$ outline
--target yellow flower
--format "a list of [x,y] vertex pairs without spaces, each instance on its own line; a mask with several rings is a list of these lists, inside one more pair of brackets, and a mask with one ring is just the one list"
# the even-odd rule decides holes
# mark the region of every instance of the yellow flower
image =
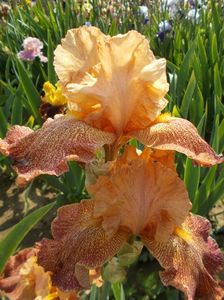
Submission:
[[87,1],[84,1],[83,5],[82,3],[82,8],[83,12],[91,13],[89,12],[91,12],[93,8],[89,1],[85,0]]
[[44,96],[42,97],[42,101],[46,103],[49,103],[53,106],[62,106],[68,103],[65,97],[62,93],[62,88],[60,83],[58,81],[54,87],[48,80],[47,82],[45,82],[43,86]]

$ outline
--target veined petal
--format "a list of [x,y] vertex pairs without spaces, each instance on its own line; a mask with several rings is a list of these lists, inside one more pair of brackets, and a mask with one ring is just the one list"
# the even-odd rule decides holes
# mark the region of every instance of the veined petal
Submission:
[[68,100],[68,107],[76,116],[95,127],[103,130],[114,131],[118,134],[144,128],[148,126],[160,113],[168,102],[163,98],[168,90],[168,86],[165,69],[166,65],[164,59],[156,59],[150,49],[148,40],[142,35],[136,31],[130,31],[126,34],[121,34],[112,37],[104,35],[97,27],[85,27],[69,30],[65,38],[55,51],[55,59],[54,63],[56,72],[63,87],[63,92]]
[[58,116],[54,119],[48,119],[40,129],[34,132],[30,129],[23,126],[15,126],[11,128],[6,137],[5,140],[0,140],[0,150],[3,154],[11,156],[14,161],[14,167],[18,173],[17,184],[21,186],[32,180],[35,177],[41,174],[59,175],[68,170],[67,164],[67,160],[74,160],[83,162],[87,162],[94,160],[96,150],[105,144],[109,144],[113,142],[115,137],[112,133],[102,132],[97,129],[91,127],[83,122],[77,121],[71,116]]
[[224,296],[224,291],[219,285],[215,278],[217,274],[224,266],[224,257],[214,240],[207,235],[210,229],[210,223],[204,217],[189,215],[184,222],[181,227],[177,228],[167,241],[163,242],[164,241],[157,242],[148,231],[142,232],[142,238],[145,245],[156,259],[158,260],[165,271],[161,272],[161,278],[164,284],[173,286],[185,293],[188,300],[198,299],[199,298],[205,300],[221,300]]
[[94,212],[94,216],[103,218],[103,226],[109,235],[114,232],[121,226],[128,228],[134,234],[140,234],[146,227],[152,230],[156,239],[165,239],[173,231],[175,227],[180,225],[186,217],[191,207],[186,190],[183,183],[178,177],[177,173],[170,168],[165,166],[165,162],[160,163],[160,158],[155,159],[155,157],[149,155],[147,148],[139,157],[133,148],[129,147],[126,151],[110,170],[107,175],[99,177],[96,183],[87,187],[95,202]]
[[138,139],[142,143],[148,146],[156,149],[167,150],[174,150],[183,153],[194,160],[198,164],[204,166],[211,166],[220,163],[224,162],[224,157],[217,155],[214,151],[199,135],[196,129],[192,123],[186,120],[180,118],[170,117],[166,117],[165,119],[160,121],[156,122],[151,126],[146,129],[138,131],[132,133],[132,136]]
[[97,268],[113,257],[119,250],[128,237],[129,233],[125,230],[121,229],[109,237],[106,234],[101,225],[101,218],[93,218],[93,213],[94,201],[90,200],[91,201],[84,201],[78,204],[74,204],[61,207],[58,211],[58,215],[52,224],[52,233],[55,240],[44,240],[39,244],[40,251],[38,254],[39,262],[45,269],[53,273],[52,278],[54,284],[58,287],[65,291],[71,290],[73,289],[77,291],[89,286],[90,282],[89,273],[89,269]]

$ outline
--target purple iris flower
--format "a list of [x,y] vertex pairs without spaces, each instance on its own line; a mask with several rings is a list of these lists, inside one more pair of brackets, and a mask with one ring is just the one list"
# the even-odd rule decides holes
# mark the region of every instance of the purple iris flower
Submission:
[[37,57],[39,57],[41,62],[45,62],[45,64],[48,60],[47,57],[44,56],[42,51],[41,50],[43,47],[43,43],[37,38],[31,37],[27,37],[23,42],[23,46],[24,50],[20,51],[17,55],[21,60],[28,61],[32,61]]

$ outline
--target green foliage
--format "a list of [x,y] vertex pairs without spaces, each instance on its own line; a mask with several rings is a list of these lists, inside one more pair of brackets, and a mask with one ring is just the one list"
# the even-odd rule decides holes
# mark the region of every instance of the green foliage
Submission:
[[55,202],[40,208],[27,216],[16,225],[11,231],[0,243],[0,272],[2,272],[5,264],[8,259],[14,252],[17,248],[20,243],[27,234],[55,205]]

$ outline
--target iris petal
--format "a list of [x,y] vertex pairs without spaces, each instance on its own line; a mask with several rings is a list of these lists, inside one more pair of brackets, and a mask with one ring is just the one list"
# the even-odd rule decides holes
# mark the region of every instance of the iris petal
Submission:
[[121,229],[111,236],[107,236],[101,225],[101,219],[93,217],[93,213],[94,201],[90,200],[91,201],[84,201],[79,204],[68,205],[60,208],[58,212],[58,216],[52,224],[52,233],[55,240],[44,240],[39,244],[40,251],[38,254],[40,264],[48,271],[52,271],[53,275],[52,280],[55,285],[65,291],[74,289],[77,291],[89,286],[89,269],[97,268],[113,257],[121,247],[129,235],[127,231]]
[[78,117],[89,124],[102,130],[106,130],[113,131],[120,135],[124,132],[126,133],[132,130],[145,128],[158,116],[163,108],[167,105],[167,101],[163,98],[168,90],[168,85],[165,72],[166,64],[165,59],[156,59],[150,49],[148,40],[142,35],[136,31],[130,31],[126,34],[121,34],[111,37],[103,34],[97,27],[85,27],[69,30],[65,38],[55,51],[55,58],[54,63],[56,72],[63,87],[63,93],[67,96],[69,109]]
[[156,149],[165,150],[174,150],[183,153],[194,160],[197,164],[204,166],[211,166],[220,163],[224,162],[224,157],[217,155],[214,151],[199,135],[196,129],[193,124],[186,120],[180,118],[168,117],[163,121],[159,122],[143,130],[134,132],[131,134],[136,138],[142,143],[148,146]]
[[224,291],[219,285],[215,278],[217,274],[224,266],[224,257],[215,241],[210,237],[208,237],[208,232],[210,229],[210,224],[204,217],[189,215],[184,222],[181,227],[176,229],[168,241],[156,242],[149,232],[142,232],[142,239],[145,245],[156,259],[157,258],[161,265],[166,270],[161,273],[161,279],[165,285],[171,285],[184,292],[188,300],[199,299],[222,300],[224,296]]
[[54,119],[48,119],[40,129],[36,131],[32,131],[32,130],[23,126],[15,126],[11,128],[6,137],[5,140],[0,140],[0,150],[3,154],[11,156],[14,161],[14,167],[18,173],[17,184],[21,186],[32,180],[35,177],[41,174],[59,175],[68,170],[67,161],[72,160],[80,161],[85,163],[94,160],[95,156],[96,150],[105,144],[109,144],[113,142],[115,138],[112,133],[102,132],[99,130],[91,127],[83,122],[77,121],[71,116],[61,116]]
[[107,174],[99,177],[96,183],[87,187],[95,202],[94,211],[94,216],[103,218],[103,227],[109,233],[115,231],[121,226],[128,228],[133,234],[138,234],[146,227],[151,227],[157,239],[165,239],[173,230],[175,226],[179,226],[187,216],[191,206],[185,186],[173,169],[173,164],[172,159],[167,152],[163,153],[156,152],[152,153],[147,149],[138,157],[135,148],[127,147],[125,152],[114,164],[114,165]]

